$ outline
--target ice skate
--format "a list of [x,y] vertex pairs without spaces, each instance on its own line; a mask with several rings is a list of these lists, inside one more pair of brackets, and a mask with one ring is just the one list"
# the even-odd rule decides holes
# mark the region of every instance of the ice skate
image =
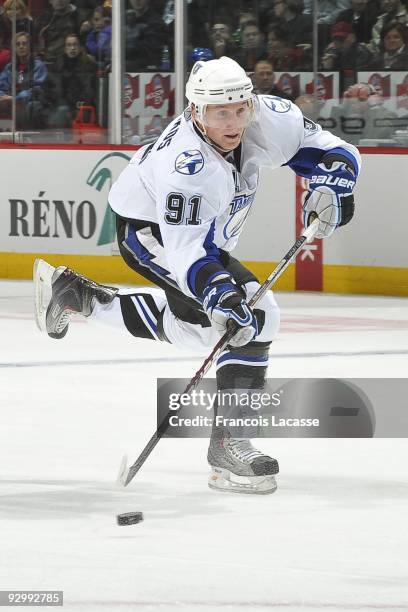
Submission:
[[266,455],[254,448],[249,440],[232,438],[224,428],[214,428],[208,451],[208,461],[212,469],[208,483],[210,488],[221,491],[254,494],[268,494],[276,491],[277,485],[274,475],[279,472],[279,466],[277,460]]
[[49,336],[56,339],[62,338],[67,334],[70,316],[74,314],[80,314],[87,317],[92,313],[95,303],[106,304],[111,303],[117,293],[118,289],[98,284],[64,266],[56,268],[50,265],[43,260],[37,259],[34,265],[35,303],[35,317],[38,328],[42,331],[46,331]]

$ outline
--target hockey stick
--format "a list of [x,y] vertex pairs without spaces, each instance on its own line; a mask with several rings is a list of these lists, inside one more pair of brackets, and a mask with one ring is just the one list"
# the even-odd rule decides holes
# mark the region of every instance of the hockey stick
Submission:
[[[254,307],[281,275],[288,266],[292,259],[299,253],[305,242],[310,241],[314,236],[318,230],[319,220],[315,219],[296,241],[279,263],[270,275],[259,288],[248,302],[249,307]],[[129,468],[127,465],[127,457],[124,455],[118,476],[117,483],[126,486],[129,484],[151,453],[167,429],[170,415],[169,411],[135,462]],[[182,394],[187,394],[195,388],[228,345],[236,330],[236,326],[232,326],[221,338],[189,383]]]

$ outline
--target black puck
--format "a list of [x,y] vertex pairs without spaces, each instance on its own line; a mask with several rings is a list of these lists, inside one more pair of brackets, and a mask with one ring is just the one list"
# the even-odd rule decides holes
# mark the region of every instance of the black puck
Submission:
[[141,512],[127,512],[129,513],[125,513],[117,515],[116,520],[117,518],[117,524],[121,526],[127,525],[136,524],[142,521],[143,521],[143,513]]

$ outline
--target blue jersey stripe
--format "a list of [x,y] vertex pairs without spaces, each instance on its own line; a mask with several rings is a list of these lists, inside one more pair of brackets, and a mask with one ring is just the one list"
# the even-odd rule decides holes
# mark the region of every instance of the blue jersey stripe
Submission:
[[151,328],[151,330],[152,328],[156,334],[157,332],[157,326],[152,320],[150,316],[147,312],[142,302],[139,297],[135,294],[135,298],[145,317]]

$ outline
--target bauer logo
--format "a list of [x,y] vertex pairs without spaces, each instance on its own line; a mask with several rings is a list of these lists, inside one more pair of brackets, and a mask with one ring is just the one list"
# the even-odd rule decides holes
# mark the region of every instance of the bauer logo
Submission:
[[192,150],[190,151],[186,151],[178,155],[175,162],[175,170],[180,173],[186,175],[192,175],[196,174],[200,172],[204,166],[204,160],[202,155],[200,151],[196,150]]
[[273,96],[263,96],[263,102],[269,109],[278,113],[285,113],[289,111],[291,107],[290,101]]

